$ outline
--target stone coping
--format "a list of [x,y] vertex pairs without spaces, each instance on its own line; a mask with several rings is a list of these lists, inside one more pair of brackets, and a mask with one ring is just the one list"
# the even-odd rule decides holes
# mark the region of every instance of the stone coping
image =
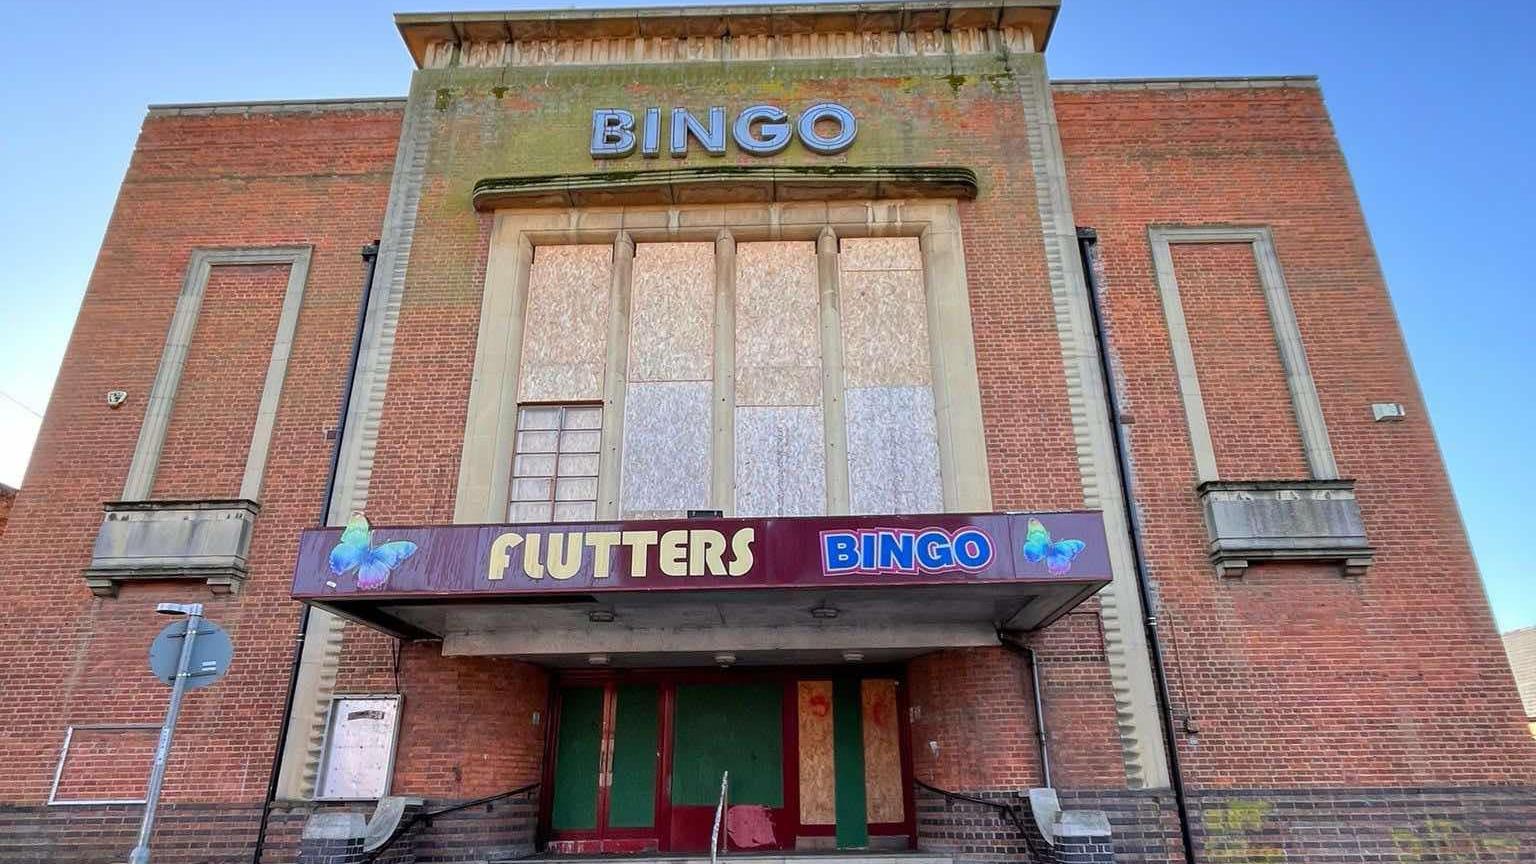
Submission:
[[423,67],[429,45],[436,42],[452,42],[618,38],[670,38],[775,35],[834,32],[864,33],[1014,27],[1030,30],[1037,50],[1043,50],[1056,20],[1060,0],[959,0],[951,2],[918,2],[814,3],[508,11],[504,12],[398,13],[395,22],[417,66]]

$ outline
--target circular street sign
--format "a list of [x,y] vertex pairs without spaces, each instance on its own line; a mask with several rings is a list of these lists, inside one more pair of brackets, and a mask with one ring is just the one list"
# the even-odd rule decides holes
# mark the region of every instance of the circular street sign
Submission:
[[[215,623],[206,619],[200,618],[188,669],[189,675],[186,684],[187,689],[197,689],[213,684],[226,673],[233,654],[232,643],[227,633]],[[149,663],[152,673],[164,683],[174,685],[188,619],[183,617],[167,625],[152,642],[149,652]]]

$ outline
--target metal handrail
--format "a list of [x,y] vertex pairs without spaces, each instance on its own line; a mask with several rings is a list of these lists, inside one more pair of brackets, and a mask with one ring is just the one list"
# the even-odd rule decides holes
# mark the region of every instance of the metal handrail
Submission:
[[726,828],[724,820],[728,786],[728,770],[722,773],[721,789],[715,811],[710,841],[710,858],[711,864],[716,864],[719,856],[717,852],[723,853],[725,844],[719,842],[725,834]]
[[424,810],[403,821],[380,847],[374,850],[363,859],[364,864],[374,861],[417,824],[423,822],[430,823],[432,819],[450,813],[463,810],[531,792],[540,787],[540,783],[536,782],[507,791],[428,811]]
[[964,794],[942,789],[920,780],[914,779],[915,785],[949,799],[957,800],[984,806],[1005,814],[1023,838],[1027,841],[1029,837],[1028,832],[1018,814],[1018,808],[1014,805],[995,802]]

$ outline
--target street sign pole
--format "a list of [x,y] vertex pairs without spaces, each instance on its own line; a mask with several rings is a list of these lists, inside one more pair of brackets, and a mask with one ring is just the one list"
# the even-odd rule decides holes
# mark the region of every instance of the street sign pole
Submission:
[[150,864],[150,839],[167,766],[173,732],[187,685],[195,640],[203,611],[202,604],[187,604],[179,609],[186,612],[186,626],[169,705],[160,733],[148,784],[145,810],[136,845],[129,859],[129,864]]

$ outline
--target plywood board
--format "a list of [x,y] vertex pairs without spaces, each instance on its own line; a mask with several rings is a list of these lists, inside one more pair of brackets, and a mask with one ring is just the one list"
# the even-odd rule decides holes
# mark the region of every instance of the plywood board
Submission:
[[800,823],[808,825],[831,825],[835,823],[835,772],[833,746],[833,689],[831,681],[800,681],[798,685],[798,714]]
[[875,387],[849,388],[846,392],[846,418],[849,471],[850,512],[854,514],[899,513],[930,513],[943,511],[943,492],[940,477],[937,431],[933,395],[929,386],[913,387]]
[[712,379],[714,354],[713,347],[715,272],[715,248],[713,243],[645,243],[637,245],[633,262],[628,380],[632,382],[683,381],[704,381]]
[[622,513],[628,517],[662,514],[679,515],[687,509],[708,507],[711,499],[712,438],[712,388],[710,382],[676,382],[632,383],[627,386],[624,410],[622,483]]
[[819,405],[807,407],[736,407],[735,468],[736,516],[822,516],[826,510],[825,458],[822,410]]
[[713,806],[718,802],[722,772],[729,771],[729,801],[732,805],[755,804],[775,808],[784,806],[783,770],[782,685],[776,684],[702,684],[677,686],[674,719],[671,800],[674,807]]
[[844,377],[848,387],[929,385],[932,379],[925,284],[916,238],[856,239],[844,239],[839,259],[839,289],[844,359]]
[[551,823],[555,830],[589,830],[597,827],[597,796],[604,694],[601,687],[564,688],[561,692],[561,711],[557,743]]
[[648,828],[654,825],[659,719],[658,687],[653,684],[633,684],[618,686],[616,694],[612,770],[608,826],[615,828]]
[[807,242],[762,242],[739,244],[736,252],[736,394],[738,406],[817,406],[821,399],[821,380],[819,287],[815,244]]
[[865,679],[862,683],[862,718],[867,820],[871,824],[900,822],[904,820],[904,786],[902,779],[896,681],[889,679]]
[[604,369],[607,355],[608,302],[612,262],[611,245],[547,245],[538,248],[530,272],[521,361],[520,400],[525,402],[594,400],[602,398]]

